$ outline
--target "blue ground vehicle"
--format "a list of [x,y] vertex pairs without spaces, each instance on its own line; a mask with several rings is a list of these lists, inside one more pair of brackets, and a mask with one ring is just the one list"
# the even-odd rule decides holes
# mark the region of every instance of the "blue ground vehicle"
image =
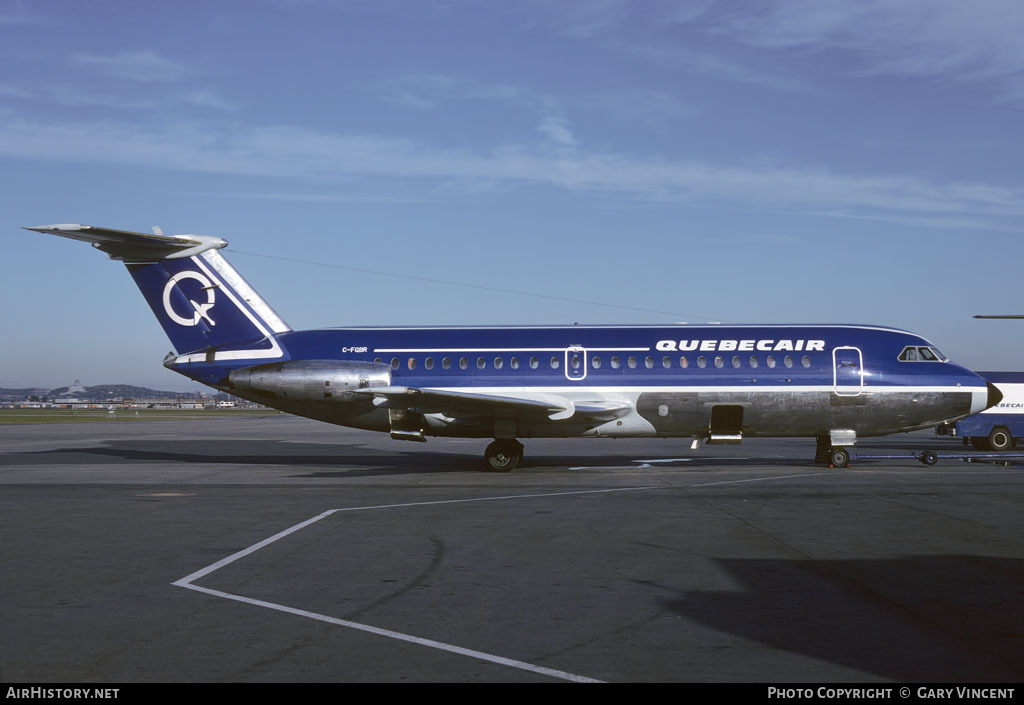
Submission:
[[1003,395],[1002,400],[996,405],[980,413],[969,416],[953,423],[943,424],[937,428],[938,435],[948,435],[962,438],[965,446],[969,444],[977,450],[985,450],[1000,451],[1012,449],[1024,441],[1024,372],[980,372],[979,374],[997,386]]

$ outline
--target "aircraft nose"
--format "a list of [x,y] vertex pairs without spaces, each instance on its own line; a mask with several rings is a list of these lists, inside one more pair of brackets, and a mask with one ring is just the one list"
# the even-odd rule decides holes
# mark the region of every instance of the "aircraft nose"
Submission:
[[994,385],[988,381],[987,386],[988,391],[986,408],[990,408],[999,404],[1003,398],[1002,392]]

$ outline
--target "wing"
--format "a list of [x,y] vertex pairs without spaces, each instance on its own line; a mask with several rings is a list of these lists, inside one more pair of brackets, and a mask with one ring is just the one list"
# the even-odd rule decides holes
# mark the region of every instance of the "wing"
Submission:
[[513,397],[457,391],[428,389],[398,386],[357,389],[356,393],[372,396],[376,405],[384,408],[403,409],[422,414],[440,413],[453,418],[468,416],[490,415],[496,418],[545,418],[553,420],[613,419],[628,413],[631,407],[627,402],[615,401],[574,401],[555,395],[546,395],[530,398]]

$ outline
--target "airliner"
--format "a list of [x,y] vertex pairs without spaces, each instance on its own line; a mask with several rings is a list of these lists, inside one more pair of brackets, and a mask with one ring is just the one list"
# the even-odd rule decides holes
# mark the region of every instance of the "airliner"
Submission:
[[603,438],[646,437],[690,438],[713,444],[737,443],[752,437],[814,437],[817,442],[815,462],[847,466],[851,447],[860,438],[917,430],[952,422],[1000,403],[999,389],[971,371],[951,362],[929,341],[905,330],[867,325],[568,325],[564,326],[364,327],[292,330],[221,255],[225,239],[204,235],[164,235],[157,227],[152,234],[62,223],[26,229],[85,241],[125,265],[176,349],[163,360],[167,368],[213,388],[290,413],[339,425],[389,433],[396,440],[423,442],[430,436],[493,439],[484,452],[485,468],[503,473],[520,466],[525,448],[519,439],[584,437]]

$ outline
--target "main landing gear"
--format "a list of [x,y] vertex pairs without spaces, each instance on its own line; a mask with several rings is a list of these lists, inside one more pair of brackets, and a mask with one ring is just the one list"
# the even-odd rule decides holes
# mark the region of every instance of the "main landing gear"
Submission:
[[523,458],[524,446],[516,439],[497,439],[487,446],[484,455],[488,470],[495,472],[509,472],[519,466]]

